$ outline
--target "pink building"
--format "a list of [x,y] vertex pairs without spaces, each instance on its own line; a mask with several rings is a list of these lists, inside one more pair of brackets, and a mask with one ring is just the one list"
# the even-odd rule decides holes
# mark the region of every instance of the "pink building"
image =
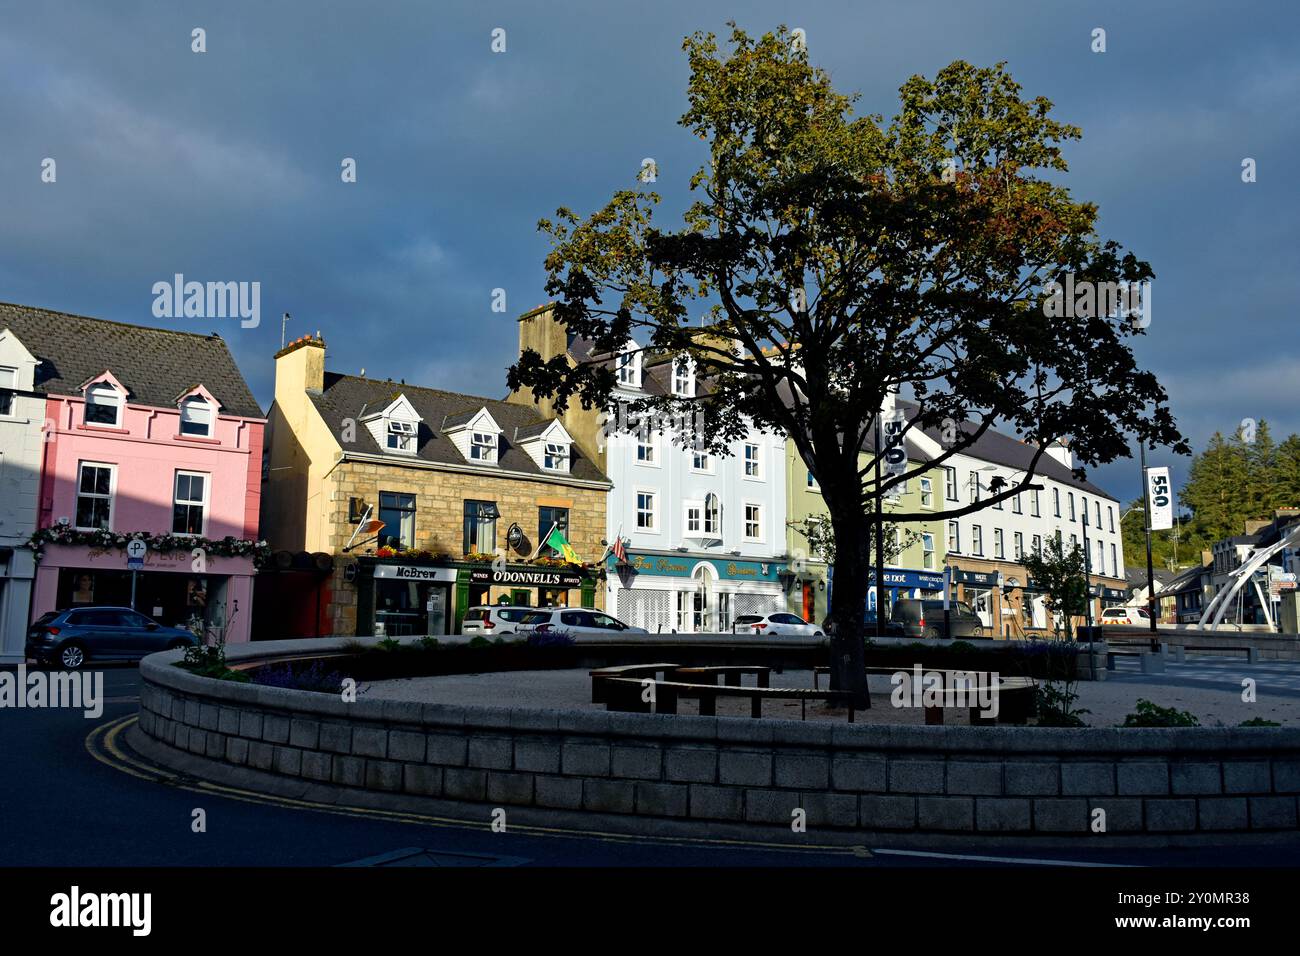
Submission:
[[249,640],[258,528],[265,419],[221,337],[129,325],[33,309],[3,318],[37,360],[36,390],[45,394],[45,436],[36,527],[38,556],[30,617],[80,604],[130,606],[164,624],[195,627],[233,643]]

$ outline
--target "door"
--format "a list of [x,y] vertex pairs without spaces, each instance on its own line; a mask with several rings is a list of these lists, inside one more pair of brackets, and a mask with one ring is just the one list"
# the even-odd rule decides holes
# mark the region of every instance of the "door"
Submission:
[[102,659],[123,657],[128,653],[126,637],[117,611],[110,609],[95,609],[78,612],[74,622],[77,635],[88,651],[88,656]]
[[559,615],[561,628],[575,636],[588,636],[602,632],[595,625],[588,612],[577,610],[572,611],[562,611]]
[[816,588],[814,582],[804,582],[802,589],[802,617],[807,621],[816,624],[818,619],[816,604]]
[[613,633],[620,633],[625,629],[616,619],[609,615],[599,612],[587,612],[587,616],[592,626],[601,630]]
[[135,611],[122,610],[114,612],[118,619],[124,654],[131,657],[142,657],[150,653],[165,649],[166,642],[160,634],[160,629],[153,620]]

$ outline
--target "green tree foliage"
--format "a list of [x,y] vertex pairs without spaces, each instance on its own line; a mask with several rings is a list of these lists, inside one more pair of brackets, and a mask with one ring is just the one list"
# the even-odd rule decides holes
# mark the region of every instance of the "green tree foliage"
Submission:
[[1077,543],[1067,548],[1061,540],[1053,535],[1047,537],[1042,548],[1033,553],[1026,553],[1019,562],[1036,587],[1046,594],[1045,602],[1054,619],[1054,630],[1058,638],[1071,639],[1071,618],[1085,614],[1087,582],[1084,551]]
[[[1218,540],[1244,533],[1248,519],[1270,519],[1277,508],[1300,506],[1300,436],[1292,435],[1280,444],[1274,442],[1267,420],[1259,420],[1251,434],[1240,429],[1227,439],[1216,431],[1203,451],[1194,458],[1185,484],[1179,495],[1180,504],[1192,511],[1191,519],[1181,530],[1179,557],[1183,563],[1191,564],[1199,560],[1199,550],[1209,548]],[[1172,533],[1167,531],[1153,533],[1153,553],[1161,556],[1160,563],[1172,554]],[[1125,547],[1141,546],[1141,523],[1140,519],[1125,528]]]
[[[721,454],[753,424],[789,435],[821,488],[834,534],[836,593],[831,685],[867,698],[862,650],[870,539],[876,525],[969,515],[1033,487],[1039,460],[1053,441],[1067,438],[1081,469],[1128,455],[1130,437],[1187,454],[1155,375],[1137,366],[1129,338],[1145,331],[1119,315],[1081,314],[1048,318],[1045,309],[1058,282],[1132,283],[1153,277],[1150,265],[1096,233],[1097,206],[1070,195],[1061,143],[1081,137],[1080,129],[1053,118],[1050,100],[1025,96],[1003,64],[982,68],[960,61],[902,84],[896,116],[854,115],[855,96],[839,92],[785,27],[756,38],[733,26],[727,51],[713,34],[697,33],[683,43],[691,70],[682,125],[706,145],[708,160],[688,181],[696,197],[679,229],[661,227],[652,219],[660,197],[641,186],[616,192],[605,206],[585,218],[564,207],[538,225],[553,243],[545,264],[556,318],[607,355],[624,350],[630,337],[658,356],[689,355],[708,386],[699,397],[653,396],[629,410],[691,420],[697,437]],[[966,450],[991,427],[1014,433],[1038,448],[1023,475],[978,502],[934,512],[895,511],[878,518],[871,501]],[[509,373],[508,384],[565,407],[571,399],[608,409],[616,380],[607,358],[580,362],[525,351]],[[873,455],[859,461],[890,394],[913,398],[919,408],[903,429],[955,426],[951,443],[932,461],[875,482]]]

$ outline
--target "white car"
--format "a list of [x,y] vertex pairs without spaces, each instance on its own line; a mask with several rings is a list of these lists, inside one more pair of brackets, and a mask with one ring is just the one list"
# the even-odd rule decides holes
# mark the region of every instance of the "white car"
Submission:
[[1110,607],[1103,610],[1100,623],[1104,624],[1127,625],[1149,625],[1151,619],[1149,611],[1145,608],[1135,607]]
[[649,634],[646,629],[628,625],[605,613],[594,609],[562,608],[530,609],[518,626],[518,633],[564,633],[574,637],[598,637],[618,633]]
[[825,636],[824,631],[820,626],[809,623],[797,615],[785,611],[763,615],[741,615],[736,618],[732,629],[734,633],[750,633],[759,637],[776,636],[805,636],[820,637]]
[[516,633],[519,624],[523,618],[537,609],[532,607],[522,606],[489,605],[472,607],[467,610],[461,629],[462,634],[493,638]]

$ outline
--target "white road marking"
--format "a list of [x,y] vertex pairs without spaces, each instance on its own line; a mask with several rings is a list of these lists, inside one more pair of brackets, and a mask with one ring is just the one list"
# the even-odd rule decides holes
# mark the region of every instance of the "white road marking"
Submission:
[[1127,865],[1095,862],[1007,857],[893,849],[876,849],[870,850],[873,855],[892,855],[974,862],[1016,864],[1024,865],[1080,867],[1091,868],[1111,868]]

